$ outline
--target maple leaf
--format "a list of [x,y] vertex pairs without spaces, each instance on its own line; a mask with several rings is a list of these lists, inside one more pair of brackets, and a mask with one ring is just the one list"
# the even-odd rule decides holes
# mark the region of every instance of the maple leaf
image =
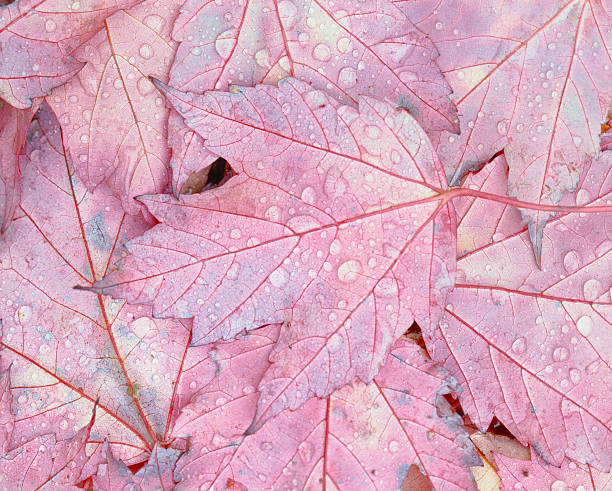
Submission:
[[437,323],[448,289],[452,286],[455,258],[454,212],[441,196],[446,182],[425,134],[408,112],[363,96],[359,112],[296,80],[287,78],[276,87],[236,88],[232,93],[210,92],[198,97],[161,87],[190,126],[204,137],[209,148],[229,161],[238,174],[221,187],[200,195],[184,196],[178,201],[164,194],[140,199],[161,223],[128,245],[129,253],[93,290],[152,306],[155,317],[194,318],[192,345],[233,338],[239,332],[275,322],[287,323],[273,357],[275,362],[264,380],[267,399],[260,400],[260,417],[268,417],[287,407],[296,408],[314,395],[325,396],[354,379],[371,380],[384,360],[393,341],[409,328],[414,319],[423,324]]
[[150,308],[112,302],[73,288],[77,284],[90,284],[102,276],[123,242],[143,232],[143,224],[122,212],[120,204],[105,187],[100,187],[93,193],[88,192],[75,176],[64,151],[58,124],[48,106],[44,105],[30,129],[23,179],[23,200],[12,226],[7,230],[0,256],[1,295],[0,316],[2,320],[0,365],[2,369],[11,368],[12,411],[18,415],[7,449],[14,449],[48,432],[49,445],[69,438],[91,418],[92,409],[97,400],[97,416],[88,442],[95,447],[108,437],[117,455],[128,463],[140,461],[148,455],[155,442],[163,439],[168,427],[175,384],[189,337],[189,326],[177,321],[150,319]]
[[12,219],[16,208],[19,204],[21,192],[20,184],[19,155],[25,143],[26,134],[32,117],[38,109],[39,103],[33,104],[31,108],[23,110],[16,109],[0,100],[0,141],[4,143],[0,147],[0,233],[4,233]]
[[[252,398],[258,395],[251,391],[263,374],[271,348],[270,340],[284,328],[270,325],[229,343],[218,345],[225,350],[214,357],[218,374],[200,389],[183,409],[172,432],[173,437],[190,437],[190,448],[178,461],[176,471],[177,489],[191,489],[197,485],[204,485],[209,489],[221,489],[230,485],[241,489],[272,489],[281,488],[318,489],[330,484],[339,489],[399,489],[410,466],[414,461],[426,473],[436,489],[472,489],[475,485],[466,467],[477,462],[473,449],[457,415],[448,411],[448,405],[442,396],[453,388],[445,372],[431,362],[414,342],[404,339],[397,340],[385,366],[370,385],[358,384],[344,388],[325,399],[312,399],[297,411],[283,411],[252,435],[247,429],[255,413]],[[447,455],[454,455],[454,464],[448,464]]]
[[[341,9],[329,1],[278,1],[245,2],[233,0],[221,2],[190,0],[185,3],[175,23],[173,36],[180,44],[170,74],[170,85],[183,91],[201,93],[207,90],[225,90],[232,84],[249,86],[261,83],[274,84],[284,77],[293,76],[327,92],[341,102],[357,105],[358,95],[368,95],[383,99],[389,98],[410,110],[420,124],[427,130],[439,129],[458,130],[456,109],[449,99],[450,89],[436,63],[438,53],[431,41],[419,31],[401,11],[385,0],[343,4]],[[173,188],[177,196],[189,175],[213,160],[199,136],[188,128],[177,114],[173,112],[169,121],[170,142],[172,147]]]
[[83,64],[71,56],[73,51],[100,29],[105,18],[122,8],[128,8],[142,0],[85,0],[81,1],[65,0],[18,0],[6,6],[0,5],[0,97],[16,107],[23,109],[32,106],[31,98],[43,96],[51,89],[64,83],[72,77],[82,68]]
[[[612,260],[609,214],[573,214],[554,218],[543,234],[542,269],[529,256],[529,234],[525,229],[510,233],[463,255],[458,262],[457,283],[449,297],[445,315],[438,330],[424,330],[424,336],[433,358],[443,364],[464,388],[459,395],[463,409],[480,428],[486,429],[494,414],[522,443],[529,443],[549,462],[559,466],[565,456],[607,471],[612,461],[609,442],[612,435],[609,423],[610,393],[600,389],[612,383],[609,350],[612,314],[610,296]],[[581,205],[594,206],[608,202],[612,196],[612,153],[604,152],[599,161],[592,161],[577,194]]]
[[[584,0],[540,2],[499,2],[486,8],[453,0],[438,1],[405,0],[397,2],[415,20],[415,24],[431,36],[441,53],[439,61],[453,88],[460,115],[461,132],[460,136],[440,134],[439,154],[451,181],[455,184],[465,172],[481,167],[503,147],[509,166],[508,194],[523,201],[557,205],[564,192],[575,190],[584,169],[586,155],[596,157],[599,153],[600,127],[612,102],[612,77],[608,74],[612,64],[612,10],[607,2]],[[540,261],[543,229],[552,213],[538,210],[521,210],[529,227],[536,260]]]
[[169,38],[172,25],[168,20],[176,15],[181,1],[166,1],[161,9],[150,1],[146,1],[128,10],[120,11],[104,21],[103,28],[99,33],[73,53],[74,58],[88,63],[72,80],[54,90],[47,100],[54,110],[62,126],[66,144],[78,175],[91,191],[104,182],[108,183],[129,214],[136,214],[143,209],[133,198],[143,194],[165,192],[168,181],[168,163],[169,155],[166,138],[167,110],[161,97],[146,76],[151,74],[166,81],[171,61],[174,57],[176,44]]

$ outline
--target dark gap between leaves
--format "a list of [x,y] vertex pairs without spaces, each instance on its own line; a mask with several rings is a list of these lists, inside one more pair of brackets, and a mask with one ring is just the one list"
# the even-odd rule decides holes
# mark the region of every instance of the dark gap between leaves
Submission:
[[212,189],[221,185],[234,175],[229,163],[224,159],[219,157],[211,164],[205,168],[191,174],[181,189],[181,194],[187,195],[200,193],[206,190]]

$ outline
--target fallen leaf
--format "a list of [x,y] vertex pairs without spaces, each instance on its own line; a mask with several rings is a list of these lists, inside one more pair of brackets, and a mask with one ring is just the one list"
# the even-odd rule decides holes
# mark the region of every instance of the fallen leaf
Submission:
[[61,124],[66,146],[78,175],[89,189],[93,190],[102,183],[107,183],[121,201],[126,213],[137,214],[143,207],[133,198],[140,195],[165,192],[168,184],[167,111],[162,97],[146,77],[151,74],[165,81],[177,47],[170,37],[172,20],[177,14],[181,1],[165,1],[162,9],[151,0],[143,2],[128,10],[122,10],[104,20],[103,27],[96,35],[74,52],[73,57],[88,64],[72,80],[54,90],[47,99]]
[[237,333],[271,323],[286,323],[272,358],[273,363],[262,383],[258,421],[289,407],[295,409],[315,395],[323,397],[356,378],[369,382],[384,361],[391,344],[416,321],[423,325],[436,324],[453,281],[455,255],[454,212],[440,195],[446,184],[426,135],[407,112],[363,96],[359,112],[294,79],[286,79],[279,87],[261,86],[195,96],[162,87],[174,106],[187,117],[186,123],[204,137],[210,149],[224,157],[238,174],[223,186],[201,195],[183,196],[178,201],[164,194],[140,199],[161,224],[128,245],[129,253],[93,290],[152,306],[155,317],[194,318],[192,345],[233,338]]
[[[297,411],[283,411],[253,434],[243,432],[250,418],[244,414],[242,401],[246,396],[238,390],[228,393],[219,401],[219,388],[228,386],[224,378],[231,377],[239,386],[244,379],[249,387],[257,379],[247,371],[235,371],[228,360],[221,362],[219,380],[211,382],[211,389],[202,388],[180,417],[181,429],[174,431],[183,437],[191,433],[191,447],[177,463],[178,489],[191,489],[196,485],[204,485],[210,489],[225,489],[226,483],[236,483],[252,490],[278,488],[319,489],[326,485],[341,489],[399,489],[413,462],[423,471],[436,489],[476,489],[467,467],[476,464],[477,458],[457,415],[452,413],[439,416],[439,408],[446,402],[441,395],[452,389],[444,371],[435,366],[413,342],[401,338],[395,344],[385,366],[369,386],[359,383],[344,388],[323,400],[313,398]],[[265,353],[255,353],[248,336],[242,344],[252,360],[254,355],[264,358]],[[232,433],[223,422],[234,418],[234,413],[242,423]],[[448,459],[448,455],[454,455],[452,464]]]
[[102,27],[104,19],[120,9],[128,8],[142,0],[85,0],[76,2],[72,0],[19,0],[0,7],[0,97],[15,107],[25,109],[32,105],[32,98],[44,96],[51,89],[63,84],[71,78],[82,68],[83,64],[72,57],[73,51],[99,31]]
[[[170,85],[183,91],[201,93],[207,90],[227,90],[230,85],[274,84],[284,77],[293,76],[347,104],[357,105],[358,96],[365,95],[389,100],[408,109],[426,130],[458,130],[456,107],[449,100],[450,90],[436,63],[438,52],[427,36],[414,27],[408,17],[386,0],[346,3],[341,8],[327,0],[310,1],[300,0],[245,2],[234,0],[221,2],[190,0],[184,4],[174,26],[173,36],[180,44],[170,74]],[[184,124],[181,117],[173,113],[168,122],[172,149],[173,187],[176,197],[183,187],[186,177],[214,160],[201,138]]]
[[[608,3],[587,0],[532,2],[527,0],[495,2],[484,9],[480,4],[467,5],[458,0],[404,0],[396,3],[414,19],[416,25],[431,36],[441,53],[439,64],[447,76],[456,95],[455,99],[460,115],[461,135],[440,134],[439,155],[453,184],[467,172],[480,167],[503,148],[509,165],[508,195],[524,201],[547,204],[557,204],[565,192],[574,192],[585,167],[586,156],[596,157],[599,153],[600,126],[612,104],[612,78],[609,73],[612,63],[612,9]],[[535,210],[522,210],[538,263],[541,256],[542,232],[552,213]]]
[[106,188],[100,187],[91,194],[76,177],[65,155],[59,125],[46,104],[31,126],[22,183],[24,195],[14,223],[7,231],[0,255],[1,292],[0,316],[2,320],[0,369],[10,369],[13,414],[18,415],[8,448],[12,449],[49,432],[49,453],[54,443],[70,438],[91,419],[92,409],[97,402],[97,415],[89,442],[93,449],[108,437],[117,456],[128,463],[145,459],[156,441],[163,440],[167,428],[176,381],[189,337],[189,326],[174,320],[150,319],[150,308],[111,301],[73,288],[76,284],[91,284],[102,276],[123,242],[144,232],[141,222],[124,214],[119,203]]
[[[560,465],[565,457],[608,471],[612,457],[608,442],[612,435],[609,423],[610,392],[600,389],[612,383],[609,349],[612,315],[610,293],[612,263],[610,214],[580,214],[572,213],[553,219],[544,232],[542,266],[540,270],[528,253],[530,245],[528,230],[514,233],[462,255],[458,263],[456,288],[449,296],[445,315],[437,331],[424,330],[424,339],[433,358],[443,364],[462,386],[459,398],[465,412],[484,432],[493,416],[497,417],[520,442],[530,444],[551,464]],[[577,195],[582,204],[590,206],[608,202],[612,194],[612,154],[606,151],[598,161],[592,161]]]

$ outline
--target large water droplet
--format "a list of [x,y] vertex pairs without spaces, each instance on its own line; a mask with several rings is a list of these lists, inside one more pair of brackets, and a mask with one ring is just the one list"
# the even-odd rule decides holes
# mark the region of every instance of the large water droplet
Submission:
[[313,57],[318,60],[321,61],[328,61],[331,57],[331,52],[330,47],[323,43],[319,43],[321,44],[316,45],[313,51]]
[[512,346],[512,350],[516,353],[520,353],[519,354],[524,352],[526,348],[526,343],[525,338],[521,337],[522,338],[518,338],[513,342]]
[[32,316],[33,311],[31,307],[27,305],[23,305],[15,311],[14,319],[15,317],[15,322],[22,324],[29,322]]
[[228,58],[234,49],[235,43],[234,33],[231,29],[220,34],[217,38],[215,42],[215,48],[219,56],[224,59]]
[[584,336],[589,336],[591,333],[594,325],[593,321],[590,317],[585,315],[579,318],[576,324],[578,331]]
[[270,275],[269,279],[273,286],[278,287],[282,287],[288,282],[289,276],[287,272],[282,266],[273,271]]
[[568,352],[567,348],[563,347],[557,347],[553,352],[553,359],[558,362],[566,360],[568,356]]
[[497,132],[501,135],[506,135],[508,130],[509,120],[505,119],[501,119],[497,124],[496,129],[497,127]]
[[360,262],[356,260],[349,260],[340,265],[338,269],[338,277],[340,281],[347,283],[353,282],[357,280],[359,276],[362,271],[362,266]]
[[596,279],[590,279],[585,282],[583,286],[584,298],[588,301],[593,301],[597,299],[601,294],[602,288],[602,284]]
[[338,79],[338,83],[343,87],[350,88],[356,85],[357,81],[357,74],[356,70],[351,67],[346,67],[339,71]]
[[558,480],[554,482],[553,482],[551,486],[551,491],[567,491],[568,487],[568,486],[564,481]]
[[147,60],[152,58],[154,54],[153,48],[149,44],[145,43],[144,43],[140,46],[139,51],[139,53],[143,58]]
[[301,199],[306,203],[310,204],[314,204],[316,199],[316,193],[314,189],[312,187],[308,186],[303,191],[301,195]]
[[580,266],[581,262],[580,258],[577,252],[572,250],[567,253],[564,257],[563,261],[565,269],[568,273],[572,273],[577,270]]
[[576,369],[571,369],[569,372],[571,381],[575,384],[578,384],[581,378],[581,374],[580,370]]

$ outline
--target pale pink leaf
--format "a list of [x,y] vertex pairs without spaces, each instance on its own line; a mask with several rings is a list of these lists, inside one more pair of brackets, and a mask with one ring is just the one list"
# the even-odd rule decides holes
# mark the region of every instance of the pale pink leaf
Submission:
[[[190,0],[185,3],[175,24],[173,35],[180,44],[170,75],[170,85],[184,91],[200,93],[214,89],[226,90],[231,84],[252,85],[263,83],[274,84],[286,76],[294,76],[348,104],[357,104],[358,95],[369,95],[383,100],[387,98],[409,109],[425,130],[458,130],[456,109],[449,99],[450,90],[436,63],[438,53],[431,41],[419,31],[401,11],[385,0],[343,4],[341,10],[333,2],[312,0],[245,2],[226,0],[222,2]],[[200,137],[185,127],[180,119],[172,116],[169,125],[173,150],[173,186],[176,192],[181,189],[186,170],[198,170],[211,160]],[[213,25],[210,18],[217,19]]]
[[[604,389],[612,384],[610,348],[612,328],[611,271],[612,224],[610,214],[570,214],[553,219],[543,234],[542,267],[538,268],[529,253],[530,244],[528,232],[514,233],[464,255],[458,263],[456,288],[449,296],[445,316],[438,331],[425,330],[424,336],[434,359],[442,363],[461,384],[463,389],[459,396],[463,409],[481,429],[486,429],[494,415],[523,443],[529,443],[552,464],[560,465],[565,456],[607,471],[612,460],[610,419],[611,393]],[[577,195],[582,205],[606,203],[612,198],[612,153],[604,152],[598,161],[592,161]]]
[[[565,191],[575,191],[584,168],[585,156],[598,156],[600,127],[612,102],[612,78],[609,71],[612,66],[612,7],[606,2],[584,0],[535,2],[526,1],[498,2],[488,8],[455,0],[433,1],[409,0],[398,2],[412,16],[419,27],[432,36],[442,54],[439,61],[456,93],[461,125],[461,136],[441,134],[438,149],[450,179],[456,182],[465,172],[483,165],[498,151],[504,147],[510,170],[508,194],[524,201],[556,205]],[[521,210],[529,226],[536,259],[541,255],[542,229],[552,213],[533,210]]]
[[31,98],[43,96],[51,89],[64,83],[76,74],[84,64],[73,57],[73,51],[102,28],[104,19],[123,8],[128,8],[142,0],[84,0],[77,2],[70,0],[18,0],[7,6],[0,6],[0,96],[12,105],[19,108],[31,107]]
[[87,63],[77,76],[64,85],[55,89],[47,99],[56,113],[61,124],[66,144],[79,177],[91,191],[103,182],[108,183],[115,195],[121,199],[124,209],[131,214],[137,214],[142,207],[132,198],[144,194],[165,192],[168,184],[167,111],[162,97],[146,77],[150,74],[166,81],[175,50],[175,44],[170,37],[172,21],[180,5],[180,0],[167,2],[160,9],[150,0],[126,11],[121,11],[104,21],[103,29],[74,53],[74,57]]
[[500,454],[495,454],[495,461],[498,467],[498,472],[504,483],[505,489],[518,489],[522,490],[549,489],[553,491],[601,491],[609,489],[612,485],[612,474],[604,473],[586,465],[564,460],[560,467],[549,465],[531,449],[531,461],[515,460]]
[[369,386],[360,383],[341,389],[324,400],[313,398],[297,411],[285,411],[269,421],[255,433],[235,437],[230,441],[210,439],[210,429],[202,437],[195,424],[191,449],[178,461],[176,477],[179,482],[178,489],[190,489],[196,484],[203,484],[210,489],[223,489],[231,484],[253,490],[292,488],[314,490],[329,486],[340,489],[399,489],[410,466],[414,463],[428,476],[436,489],[476,489],[467,467],[477,462],[471,442],[460,425],[460,417],[447,410],[447,404],[442,395],[452,390],[445,372],[433,364],[413,342],[402,339],[397,341],[385,366]]
[[231,93],[211,92],[199,97],[164,88],[172,103],[187,117],[186,122],[205,138],[209,147],[226,159],[239,174],[223,186],[202,195],[184,196],[178,201],[166,195],[142,198],[151,213],[162,223],[129,244],[129,255],[102,281],[95,284],[95,291],[139,303],[152,304],[155,317],[194,317],[192,344],[201,344],[234,337],[239,332],[270,323],[287,323],[274,354],[275,363],[266,379],[267,390],[266,410],[260,401],[261,416],[269,417],[287,407],[296,408],[313,395],[324,396],[354,379],[371,380],[383,362],[394,339],[407,330],[415,319],[425,325],[436,324],[453,281],[455,253],[454,210],[439,201],[446,182],[425,133],[406,111],[363,96],[359,112],[292,78],[275,87],[240,88]]
[[271,325],[253,331],[230,342],[192,347],[186,358],[178,392],[182,398],[176,402],[181,413],[176,417],[171,434],[172,438],[186,438],[197,432],[199,442],[212,446],[222,446],[244,433],[251,425],[259,393],[255,390],[269,365],[269,355],[279,336],[279,325]]
[[14,108],[0,100],[0,233],[3,234],[12,220],[21,197],[19,161],[19,155],[24,145],[28,128],[31,120],[39,106],[40,101],[35,101],[31,108],[22,110]]
[[98,401],[94,433],[101,439],[90,443],[96,446],[107,436],[116,454],[127,461],[146,458],[154,443],[165,438],[175,386],[190,333],[189,325],[171,320],[142,318],[150,315],[150,307],[129,306],[74,289],[74,285],[91,284],[103,276],[110,262],[125,241],[144,232],[143,224],[125,215],[118,200],[102,185],[92,194],[78,181],[63,151],[63,143],[57,122],[48,106],[43,106],[36,121],[32,123],[25,157],[28,161],[23,174],[23,195],[21,207],[12,226],[8,229],[0,256],[0,269],[2,276],[0,314],[2,320],[1,361],[3,370],[11,366],[13,410],[19,415],[8,447],[13,448],[44,433],[53,432],[57,441],[68,438],[89,420],[94,404]]
[[51,489],[79,489],[75,486],[82,482],[81,472],[89,460],[85,450],[91,431],[94,419],[90,414],[90,421],[70,438],[63,440],[58,440],[55,434],[47,433],[20,444],[10,451],[0,456],[0,480],[4,489],[18,489],[26,491],[44,488]]

